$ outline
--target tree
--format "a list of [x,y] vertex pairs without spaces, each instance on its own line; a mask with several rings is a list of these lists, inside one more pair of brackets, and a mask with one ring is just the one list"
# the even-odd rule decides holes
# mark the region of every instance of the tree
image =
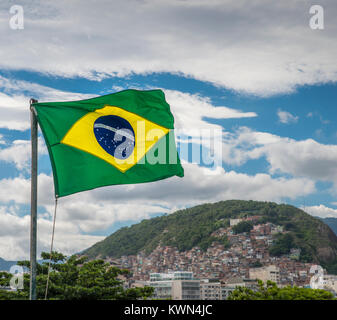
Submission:
[[295,247],[294,238],[292,234],[288,233],[284,234],[279,235],[277,239],[274,243],[270,248],[269,251],[270,255],[275,256],[280,256],[289,253],[291,249]]
[[231,294],[228,298],[228,300],[334,300],[334,295],[330,292],[324,290],[307,288],[303,288],[287,286],[282,288],[277,287],[277,286],[274,282],[268,281],[265,286],[262,281],[259,280],[256,290],[244,287],[237,287]]
[[263,267],[263,265],[260,261],[256,261],[254,262],[249,266],[252,268],[258,268]]
[[[153,295],[153,287],[123,289],[123,280],[117,278],[119,277],[127,277],[130,271],[112,266],[102,260],[95,260],[89,261],[85,255],[81,257],[74,255],[68,258],[62,254],[54,251],[52,254],[50,275],[48,293],[48,299],[73,300],[103,300],[107,299],[120,300],[124,300],[147,299]],[[48,261],[41,264],[37,264],[37,275],[36,279],[37,285],[37,299],[44,299],[48,270]],[[0,299],[28,299],[29,295],[29,274],[24,274],[24,289],[14,292],[0,293]],[[30,261],[21,261],[17,264],[28,268],[30,268]],[[10,278],[8,274],[2,278],[4,285],[9,285]],[[41,255],[44,260],[49,260],[51,254],[43,252]]]
[[245,232],[249,232],[253,229],[253,225],[249,222],[245,221],[241,221],[243,222],[240,222],[232,228],[233,232],[236,234],[237,234]]

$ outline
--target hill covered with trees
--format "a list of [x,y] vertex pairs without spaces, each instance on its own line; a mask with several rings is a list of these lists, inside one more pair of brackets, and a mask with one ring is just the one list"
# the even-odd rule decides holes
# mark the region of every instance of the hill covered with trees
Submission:
[[[279,255],[289,252],[291,248],[301,248],[300,261],[318,263],[327,268],[329,272],[337,273],[337,237],[331,229],[320,220],[291,205],[255,201],[229,200],[210,204],[205,204],[178,211],[172,214],[144,220],[129,227],[122,228],[83,252],[90,257],[113,257],[117,258],[123,255],[134,255],[141,251],[148,253],[152,252],[159,244],[175,247],[180,251],[185,251],[195,247],[205,250],[215,241],[222,241],[226,243],[226,239],[213,238],[212,233],[222,227],[228,227],[231,218],[243,218],[251,216],[261,216],[256,223],[263,223],[270,222],[282,226],[287,233],[277,238],[270,251],[271,255]],[[240,225],[237,232],[249,232],[251,225]]]

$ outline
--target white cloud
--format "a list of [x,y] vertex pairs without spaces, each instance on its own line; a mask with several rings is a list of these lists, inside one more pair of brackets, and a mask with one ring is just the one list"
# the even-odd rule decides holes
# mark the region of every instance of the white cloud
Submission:
[[280,122],[286,124],[292,123],[296,123],[298,120],[298,116],[295,116],[288,112],[283,110],[279,109],[277,113]]
[[[128,205],[138,205],[141,211],[141,205],[150,205],[155,207],[149,212],[167,212],[174,207],[182,207],[194,205],[201,203],[230,199],[247,199],[273,201],[280,201],[286,198],[295,198],[299,196],[307,195],[315,191],[315,185],[311,180],[302,178],[294,179],[279,178],[274,179],[268,174],[247,175],[233,171],[225,172],[225,170],[219,167],[214,171],[192,164],[184,163],[185,177],[183,178],[174,177],[153,183],[149,183],[137,185],[117,186],[112,186],[98,189],[88,192],[82,193],[61,199],[61,202],[67,207],[66,203],[98,203],[103,206],[114,204],[118,206],[123,204],[128,211]],[[130,212],[135,212],[132,206]]]
[[[5,207],[0,207],[0,223],[2,227],[0,233],[0,242],[7,245],[0,246],[0,257],[10,260],[25,259],[29,259],[28,253],[30,244],[29,240],[30,220],[30,216],[26,215],[21,217],[8,212]],[[86,247],[90,246],[95,243],[102,240],[105,237],[80,234],[74,224],[63,221],[57,221],[57,226],[55,234],[55,243],[54,248],[66,254],[71,254],[79,251]],[[52,227],[52,222],[44,218],[38,218],[38,252],[45,251],[49,252],[50,246]]]
[[[30,180],[20,176],[19,177],[0,179],[0,203],[7,203],[14,202],[21,205],[30,203]],[[39,205],[45,206],[51,204],[53,197],[53,189],[52,178],[43,173],[38,175],[38,181]]]
[[[30,98],[28,96],[16,95],[20,92],[25,92],[29,90],[32,96],[41,101],[66,101],[86,99],[94,96],[92,95],[61,91],[48,87],[25,81],[9,80],[0,76],[0,88],[5,92],[0,94],[0,127],[4,128],[20,130],[25,130],[30,127],[29,110],[28,104]],[[191,129],[214,128],[222,128],[219,126],[212,125],[204,120],[205,117],[217,119],[234,118],[244,118],[257,116],[256,112],[242,112],[238,110],[223,106],[214,106],[208,97],[204,97],[197,94],[184,93],[179,91],[163,89],[167,100],[175,117],[175,128]]]
[[57,90],[46,86],[39,85],[35,83],[25,81],[11,80],[0,76],[0,128],[4,128],[18,130],[22,131],[30,128],[30,120],[29,101],[31,97],[33,97],[41,101],[65,101],[85,99],[94,96],[87,94],[82,94]]
[[[30,140],[14,140],[9,147],[0,148],[0,161],[14,163],[18,170],[27,170],[29,167],[31,155],[31,144]],[[38,139],[38,152],[39,156],[44,155],[48,153],[43,139],[40,136]]]
[[[77,100],[94,97],[92,94],[85,94],[63,91],[55,89],[54,88],[27,81],[13,79],[9,79],[2,76],[0,76],[0,87],[4,92],[4,93],[12,95],[13,93],[16,94],[24,92],[25,93],[33,93],[33,98],[44,101],[58,101]],[[22,101],[20,101],[16,104],[10,104],[16,107],[22,107]]]
[[175,128],[189,130],[200,129],[221,128],[221,126],[212,124],[205,120],[205,118],[217,119],[240,118],[248,118],[257,116],[256,112],[244,112],[224,106],[216,106],[212,105],[211,101],[208,97],[204,97],[197,94],[192,94],[180,92],[180,91],[164,89],[167,102],[170,104],[171,110],[175,118]]
[[0,91],[0,128],[3,128],[19,130],[25,130],[30,127],[29,112],[29,99],[19,95],[11,96],[5,94]]
[[309,206],[301,209],[313,216],[323,218],[337,218],[337,209],[333,209],[325,206],[326,205],[321,204],[317,206]]
[[[78,193],[60,199],[60,205],[74,212],[77,220],[81,220],[85,216],[92,214],[93,205],[99,212],[102,205],[110,205],[114,204],[126,206],[130,204],[157,206],[156,210],[151,212],[165,212],[174,204],[179,206],[192,205],[209,200],[214,201],[224,199],[239,198],[261,200],[280,201],[285,198],[293,198],[315,192],[315,187],[313,181],[303,178],[292,179],[280,178],[273,178],[267,174],[248,175],[231,171],[227,172],[222,168],[218,167],[215,171],[192,164],[184,163],[185,173],[185,178],[174,177],[152,183],[112,186],[96,189],[92,191]],[[30,182],[24,178],[17,177],[12,179],[0,179],[0,202],[7,203],[14,201],[19,204],[29,204]],[[52,177],[41,173],[38,177],[39,193],[39,204],[47,208],[51,214],[53,205],[53,186]],[[21,190],[20,194],[12,192],[18,185]],[[140,205],[138,210],[146,213],[148,208],[142,210]],[[75,210],[78,203],[80,211]],[[64,213],[66,217],[72,216]]]
[[89,233],[94,231],[103,230],[117,222],[134,221],[132,222],[139,221],[143,219],[149,219],[154,214],[170,212],[168,210],[154,203],[146,204],[138,204],[134,203],[124,204],[119,201],[114,203],[111,201],[106,201],[102,203],[97,202],[96,203],[94,197],[92,202],[83,200],[84,196],[80,196],[78,197],[65,199],[61,199],[60,202],[61,203],[59,213],[62,216],[61,221],[71,221],[71,223],[77,225],[81,232]]
[[306,177],[313,180],[330,181],[337,183],[337,145],[327,145],[321,144],[312,139],[308,139],[299,141],[292,139],[279,136],[264,132],[256,132],[245,127],[241,127],[233,134],[228,133],[225,137],[224,146],[224,161],[231,164],[240,165],[251,159],[258,159],[264,156],[269,163],[269,173],[285,173],[290,174],[296,177]]
[[267,95],[293,91],[296,86],[330,82],[337,79],[337,65],[335,59],[337,51],[335,15],[337,10],[336,2],[330,0],[324,1],[326,28],[322,31],[313,30],[309,28],[310,3],[302,1],[236,1],[232,0],[220,1],[184,1],[176,0],[164,1],[148,0],[144,1],[102,0],[98,3],[60,0],[56,1],[37,0],[23,3],[25,18],[25,30],[14,31],[9,28],[9,9],[12,4],[11,0],[2,0],[0,8],[0,37],[5,44],[0,53],[0,68],[25,69],[72,77],[81,76],[97,79],[112,75],[122,76],[133,73],[166,72],[178,73],[239,91],[262,95]]

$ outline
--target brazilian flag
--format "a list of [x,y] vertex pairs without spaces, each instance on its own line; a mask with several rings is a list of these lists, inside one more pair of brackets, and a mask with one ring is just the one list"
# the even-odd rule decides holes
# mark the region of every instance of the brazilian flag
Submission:
[[136,90],[125,90],[116,93],[80,101],[36,103],[32,105],[36,112],[37,119],[45,139],[51,161],[54,179],[55,195],[60,197],[87,190],[109,185],[144,183],[163,179],[173,176],[184,177],[184,172],[178,156],[174,139],[174,119],[163,92],[159,90],[140,91]]

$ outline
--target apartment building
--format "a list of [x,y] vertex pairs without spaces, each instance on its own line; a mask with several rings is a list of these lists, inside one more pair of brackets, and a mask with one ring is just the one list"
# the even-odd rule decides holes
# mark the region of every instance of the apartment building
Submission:
[[249,278],[252,279],[258,279],[264,281],[262,282],[272,281],[279,285],[280,281],[280,268],[274,265],[269,265],[269,266],[258,268],[250,268],[249,271]]
[[335,275],[334,275],[325,274],[320,277],[318,277],[314,280],[316,281],[311,281],[311,287],[314,289],[321,289],[325,290],[332,291],[336,294],[337,294],[337,276]]
[[200,299],[203,300],[221,300],[221,286],[220,282],[208,282],[208,280],[204,280],[200,282]]
[[172,289],[171,293],[173,301],[174,300],[200,300],[200,280],[176,280],[172,281]]
[[194,279],[193,276],[193,272],[179,271],[168,273],[150,273],[150,281],[146,284],[155,288],[154,298],[159,299],[187,300],[200,300],[200,280]]

